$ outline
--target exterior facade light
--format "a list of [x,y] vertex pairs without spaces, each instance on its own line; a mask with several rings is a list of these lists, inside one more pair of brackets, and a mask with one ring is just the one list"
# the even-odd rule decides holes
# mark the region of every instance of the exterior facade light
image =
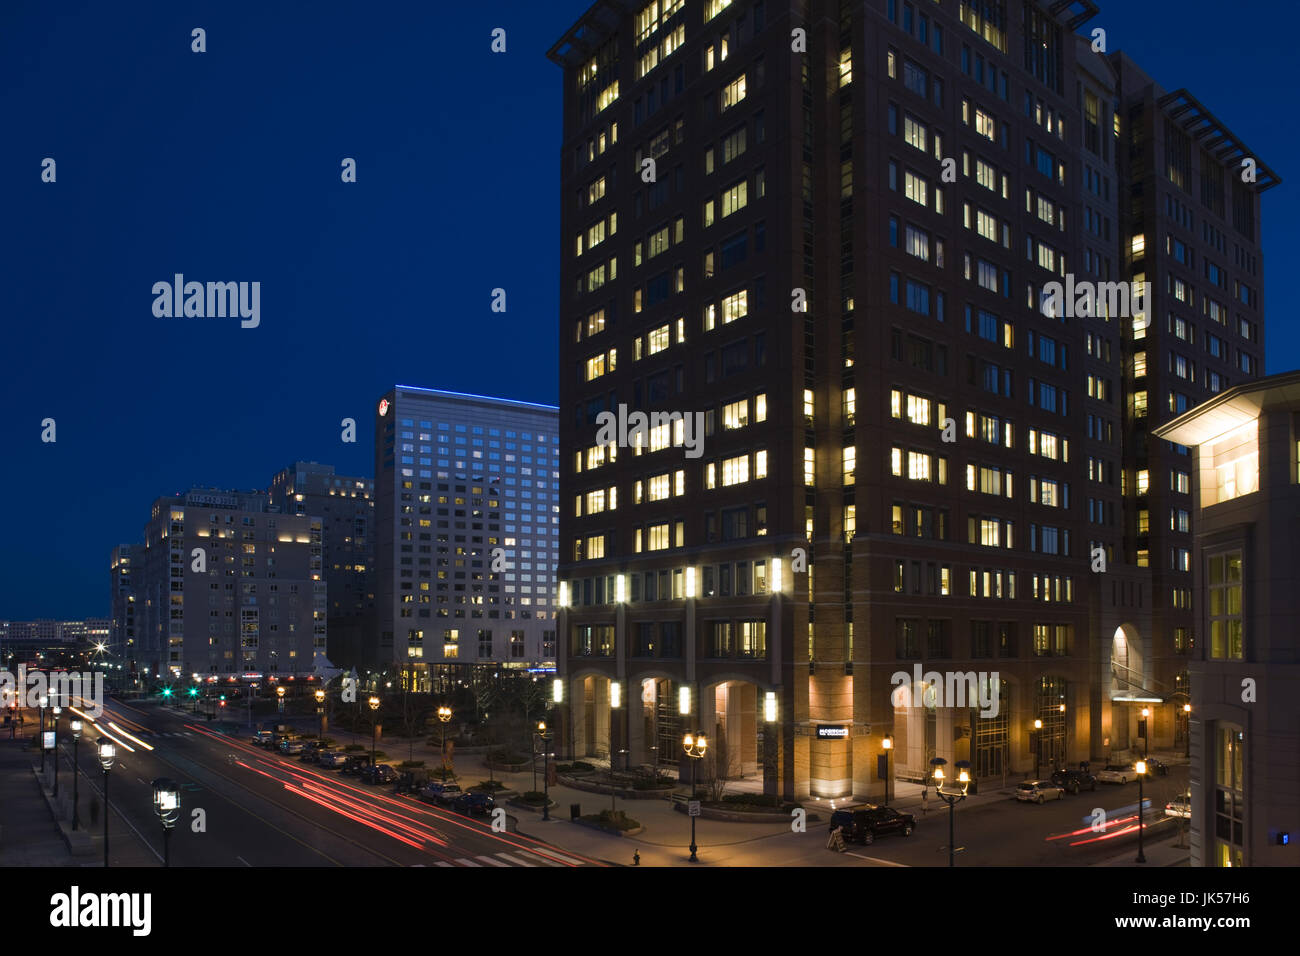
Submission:
[[564,695],[564,681],[560,678],[553,679],[553,703],[558,704],[563,703]]
[[570,605],[570,599],[569,582],[561,581],[558,586],[558,591],[557,606],[561,608],[568,608]]
[[622,701],[622,684],[618,681],[611,681],[610,686],[610,704],[611,708],[617,709],[621,707]]
[[685,594],[688,599],[693,599],[698,597],[697,586],[697,568],[688,566],[685,570]]
[[683,715],[687,715],[691,713],[691,690],[689,686],[684,685],[679,687],[678,694],[678,704],[679,714]]
[[615,577],[615,603],[621,604],[626,602],[626,574],[617,574]]
[[764,718],[766,722],[771,723],[776,722],[778,717],[777,700],[777,694],[773,691],[766,691],[764,699]]
[[777,557],[772,559],[771,568],[771,581],[770,588],[773,593],[781,593],[783,590],[783,562],[781,558]]

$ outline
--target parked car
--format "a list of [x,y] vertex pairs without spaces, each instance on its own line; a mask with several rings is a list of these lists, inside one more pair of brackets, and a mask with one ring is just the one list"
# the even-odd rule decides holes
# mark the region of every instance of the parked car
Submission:
[[345,775],[357,775],[363,770],[370,765],[370,759],[369,755],[358,755],[354,754],[347,757],[340,772]]
[[1167,775],[1169,771],[1168,765],[1157,759],[1148,757],[1144,758],[1147,765],[1147,771],[1148,775]]
[[305,744],[299,739],[291,737],[285,737],[280,740],[279,747],[280,752],[286,754],[301,754],[305,748]]
[[1111,764],[1102,769],[1096,776],[1099,782],[1125,784],[1130,780],[1136,779],[1137,775],[1135,767],[1131,765]]
[[453,802],[453,808],[457,812],[469,815],[482,815],[489,814],[495,809],[495,800],[490,794],[479,792],[465,792],[458,795]]
[[319,752],[316,762],[321,766],[330,769],[336,769],[345,765],[348,759],[348,755],[340,751],[326,749]]
[[1064,798],[1065,788],[1050,781],[1036,780],[1028,780],[1018,785],[1016,792],[1017,801],[1035,802],[1041,805],[1048,800]]
[[1183,794],[1166,803],[1164,812],[1166,816],[1177,817],[1187,819],[1191,818],[1191,808],[1190,795]]
[[255,732],[252,738],[252,742],[258,746],[269,746],[273,738],[273,732],[268,730],[260,730]]
[[1077,794],[1084,789],[1095,792],[1097,779],[1094,775],[1083,770],[1071,769],[1056,770],[1051,776],[1051,782],[1061,787],[1071,794]]
[[370,785],[380,785],[395,782],[399,775],[391,765],[385,764],[377,764],[363,768],[356,774],[361,782]]
[[305,741],[303,749],[299,756],[300,761],[310,763],[318,763],[320,755],[326,748],[317,741]]
[[909,836],[915,828],[915,820],[912,814],[901,812],[889,807],[867,805],[862,807],[837,810],[831,814],[830,829],[841,827],[844,841],[861,843],[865,845],[873,843],[877,836],[893,833]]
[[462,792],[458,785],[439,782],[431,782],[423,790],[420,795],[420,799],[425,803],[451,804]]

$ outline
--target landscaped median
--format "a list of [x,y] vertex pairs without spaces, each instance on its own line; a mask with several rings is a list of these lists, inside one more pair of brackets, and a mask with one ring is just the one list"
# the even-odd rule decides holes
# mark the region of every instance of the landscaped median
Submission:
[[[514,807],[532,812],[541,813],[546,800],[546,795],[540,791],[527,791],[515,797],[507,800],[508,804]],[[552,810],[558,805],[556,800],[551,800],[549,806]]]
[[603,810],[597,814],[584,815],[571,821],[580,825],[600,830],[615,836],[624,837],[634,836],[642,832],[643,828],[639,822],[626,816],[626,812],[619,810]]
[[[785,801],[778,797],[761,794],[739,793],[723,796],[720,801],[701,800],[700,817],[726,822],[751,823],[790,823],[792,810],[803,808],[799,802]],[[686,814],[690,797],[675,793],[673,799],[674,809]],[[811,812],[806,819],[815,823],[819,818]]]
[[631,772],[598,772],[594,766],[581,762],[557,765],[558,780],[562,785],[586,792],[609,794],[628,800],[649,799],[665,799],[676,788],[676,782],[670,777],[662,775]]

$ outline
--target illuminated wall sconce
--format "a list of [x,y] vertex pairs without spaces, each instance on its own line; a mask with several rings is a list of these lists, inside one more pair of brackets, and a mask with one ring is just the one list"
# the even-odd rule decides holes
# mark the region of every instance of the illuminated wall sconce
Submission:
[[783,562],[781,558],[772,558],[771,589],[772,593],[780,593],[783,589]]
[[615,602],[620,604],[626,601],[626,574],[619,574],[615,576]]
[[686,598],[698,598],[697,587],[697,569],[694,567],[687,567],[685,572],[686,592]]
[[553,680],[553,703],[558,704],[563,703],[564,695],[564,683],[563,679],[557,678]]
[[570,595],[568,582],[561,581],[559,584],[559,590],[557,603],[560,608],[568,608],[570,605]]
[[679,714],[688,716],[691,712],[691,687],[683,685],[679,687],[678,694],[678,700]]
[[610,686],[610,704],[611,708],[616,709],[620,708],[622,703],[622,687],[620,681],[611,681]]
[[764,718],[766,722],[773,723],[777,721],[777,698],[776,693],[772,691],[765,692],[764,705]]

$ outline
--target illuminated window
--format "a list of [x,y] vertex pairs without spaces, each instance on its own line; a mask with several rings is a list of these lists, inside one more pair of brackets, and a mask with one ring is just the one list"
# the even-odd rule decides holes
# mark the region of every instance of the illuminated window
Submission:
[[1208,561],[1208,585],[1210,636],[1210,656],[1214,659],[1244,659],[1244,620],[1242,606],[1243,580],[1242,553],[1237,551],[1210,557]]
[[746,76],[743,74],[721,89],[720,113],[742,101],[746,95]]
[[856,446],[849,446],[842,449],[843,484],[852,486],[855,482],[856,454]]

